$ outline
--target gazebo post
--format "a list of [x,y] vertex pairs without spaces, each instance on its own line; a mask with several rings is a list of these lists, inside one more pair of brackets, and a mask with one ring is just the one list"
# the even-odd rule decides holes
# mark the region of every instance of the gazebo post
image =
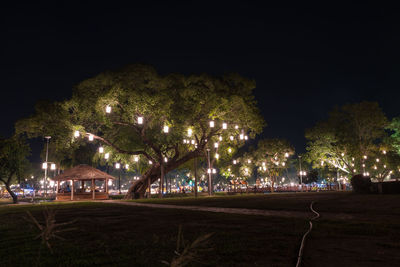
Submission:
[[95,197],[95,188],[94,179],[92,179],[92,198],[94,201]]
[[60,189],[60,180],[58,180],[57,183],[57,189],[56,194],[58,194]]
[[74,200],[74,180],[71,180],[71,184],[72,182],[71,187],[71,200]]
[[108,182],[106,177],[105,182],[105,193],[109,194],[108,193]]
[[84,180],[82,180],[81,183],[81,193],[84,193],[85,192],[84,187]]

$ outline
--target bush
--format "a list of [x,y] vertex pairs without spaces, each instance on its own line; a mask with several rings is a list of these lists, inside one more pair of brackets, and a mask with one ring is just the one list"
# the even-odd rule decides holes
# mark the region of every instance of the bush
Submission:
[[120,200],[124,198],[125,196],[125,194],[120,194],[122,195],[109,195],[109,198],[113,200]]
[[351,178],[351,184],[353,188],[353,191],[359,193],[370,193],[371,191],[371,181],[370,177],[366,177],[360,174],[358,175],[356,175]]

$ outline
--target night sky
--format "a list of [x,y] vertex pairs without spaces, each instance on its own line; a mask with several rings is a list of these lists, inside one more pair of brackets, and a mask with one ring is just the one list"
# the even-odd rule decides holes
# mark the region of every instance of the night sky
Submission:
[[389,118],[400,115],[398,104],[400,98],[399,59],[400,42],[399,11],[393,8],[372,5],[320,6],[267,6],[247,3],[243,1],[231,1],[219,4],[200,1],[188,1],[178,4],[164,2],[125,6],[114,4],[101,5],[99,1],[84,5],[67,2],[63,5],[54,0],[53,4],[22,4],[0,8],[1,30],[1,72],[2,101],[0,108],[2,126],[0,134],[4,136],[12,135],[14,121],[32,114],[35,102],[41,99],[61,100],[71,96],[71,88],[79,82],[101,72],[134,63],[147,63],[155,66],[160,73],[179,72],[187,74],[204,72],[218,75],[228,72],[235,72],[256,80],[257,86],[255,93],[259,106],[268,125],[263,132],[263,137],[284,137],[294,144],[298,152],[305,152],[304,130],[325,117],[334,106],[366,100],[378,101]]

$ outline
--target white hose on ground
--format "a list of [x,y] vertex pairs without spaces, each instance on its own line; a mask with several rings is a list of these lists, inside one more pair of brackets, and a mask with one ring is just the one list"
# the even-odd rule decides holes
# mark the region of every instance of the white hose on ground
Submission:
[[301,261],[302,259],[304,246],[307,235],[311,232],[313,226],[312,221],[320,217],[320,214],[313,209],[313,207],[314,201],[313,201],[310,206],[311,211],[316,215],[309,220],[309,225],[310,225],[308,230],[303,236],[300,247],[299,251],[298,256],[296,267],[300,267]]

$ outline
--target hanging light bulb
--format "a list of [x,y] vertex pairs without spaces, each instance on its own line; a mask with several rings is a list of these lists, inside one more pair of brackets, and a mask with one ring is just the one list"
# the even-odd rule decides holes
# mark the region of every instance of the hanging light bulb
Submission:
[[163,129],[164,133],[168,133],[169,132],[169,128],[166,124]]
[[379,162],[381,160],[378,158],[377,157],[376,162]]
[[152,165],[152,161],[150,159],[148,163],[150,164],[148,165]]
[[365,159],[367,159],[367,156],[365,155],[362,157]]
[[219,159],[219,154],[217,152],[215,155],[216,160],[217,159]]
[[237,125],[235,125],[235,129],[238,129],[240,127]]
[[285,155],[286,159],[287,158],[289,157],[289,153],[286,152]]
[[125,169],[129,170],[127,169],[129,169],[129,164],[125,164]]
[[111,113],[111,106],[107,105],[106,108],[106,113]]
[[249,160],[248,158],[248,164],[252,163],[251,162],[250,158]]
[[217,148],[218,148],[219,143],[218,145],[217,141],[215,144],[214,142],[214,147]]
[[227,129],[227,123],[223,122],[225,123],[222,123],[222,127],[223,129]]
[[214,121],[210,121],[209,124],[212,129],[215,125]]
[[116,163],[115,166],[116,169],[119,169],[120,167],[120,163]]
[[56,168],[56,164],[52,163],[51,166],[51,170],[55,170]]
[[219,141],[222,141],[223,140],[222,136],[219,136]]
[[168,158],[166,157],[164,157],[164,162],[168,162]]
[[285,166],[285,162],[282,162],[282,166]]
[[232,149],[230,148],[228,148],[228,153],[231,153],[232,151]]
[[99,153],[104,153],[104,148],[103,147],[99,147]]
[[192,146],[193,145],[195,144],[195,140],[193,138],[191,141]]
[[262,162],[262,166],[265,166],[267,164],[264,162]]
[[234,137],[232,136],[230,136],[230,140],[233,141],[234,139]]
[[74,133],[74,137],[76,137],[76,138],[80,136],[80,134],[78,130],[77,129]]
[[239,138],[240,136],[240,140],[243,140],[244,139],[244,135],[242,134],[240,134]]
[[[237,161],[235,160],[233,160],[233,164],[236,165],[237,163]],[[400,168],[399,171],[400,173]]]
[[383,150],[383,154],[386,154],[386,150]]
[[94,139],[94,137],[91,133],[88,137],[89,142],[90,141],[93,141]]
[[213,168],[212,171],[213,174],[216,174],[216,169]]
[[141,116],[137,118],[138,125],[139,124],[143,124],[143,116],[142,118]]
[[244,137],[245,140],[248,140],[248,136],[246,134]]
[[189,127],[187,133],[190,138],[192,135],[192,129],[190,128]]
[[137,162],[139,161],[139,156],[135,155],[134,157],[134,161]]
[[109,153],[105,153],[105,154],[104,158],[107,159],[109,158]]

